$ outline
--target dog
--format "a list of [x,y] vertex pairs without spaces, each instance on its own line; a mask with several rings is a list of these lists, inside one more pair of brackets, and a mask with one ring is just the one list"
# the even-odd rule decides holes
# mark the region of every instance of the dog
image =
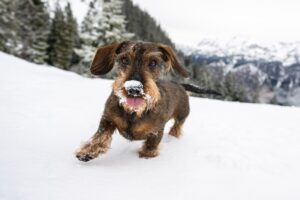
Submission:
[[112,135],[117,129],[122,136],[129,140],[146,140],[139,151],[139,156],[145,158],[151,158],[159,155],[159,145],[162,139],[165,125],[170,119],[174,119],[174,124],[169,133],[169,135],[179,138],[182,133],[182,127],[190,111],[189,98],[186,90],[202,93],[210,93],[195,86],[188,84],[180,84],[173,81],[161,80],[162,75],[172,70],[183,77],[188,77],[188,72],[180,64],[172,48],[166,45],[147,42],[139,42],[125,41],[123,42],[104,46],[98,49],[92,62],[90,70],[93,75],[102,75],[108,73],[114,68],[117,70],[117,77],[114,82],[112,88],[112,92],[106,102],[104,112],[100,122],[99,128],[89,141],[83,145],[75,156],[81,161],[87,162],[107,152],[110,147],[112,139]]

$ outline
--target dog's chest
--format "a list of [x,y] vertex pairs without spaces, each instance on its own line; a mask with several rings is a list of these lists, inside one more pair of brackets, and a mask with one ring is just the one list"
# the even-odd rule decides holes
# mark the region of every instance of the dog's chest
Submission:
[[148,119],[138,118],[135,115],[131,116],[124,117],[118,116],[114,116],[113,121],[121,135],[130,140],[141,140],[146,139],[148,135],[155,132],[154,127],[153,121],[152,121]]

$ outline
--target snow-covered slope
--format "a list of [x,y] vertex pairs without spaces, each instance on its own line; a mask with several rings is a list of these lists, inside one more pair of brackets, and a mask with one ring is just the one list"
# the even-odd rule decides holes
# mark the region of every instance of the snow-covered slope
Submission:
[[83,78],[75,74],[50,67],[32,64],[2,53],[0,53],[1,68],[0,81],[0,150],[1,154],[0,167],[0,200],[7,200],[48,200],[117,199],[214,199],[218,200],[249,199],[300,199],[300,143],[299,108],[232,103],[196,98],[191,98],[191,113],[184,127],[184,136],[179,140],[168,137],[164,137],[160,156],[153,159],[139,159],[136,153],[142,142],[129,142],[116,133],[113,138],[111,150],[105,155],[88,163],[79,162],[73,154],[80,142],[89,138],[97,128],[105,100],[110,92],[112,81]]

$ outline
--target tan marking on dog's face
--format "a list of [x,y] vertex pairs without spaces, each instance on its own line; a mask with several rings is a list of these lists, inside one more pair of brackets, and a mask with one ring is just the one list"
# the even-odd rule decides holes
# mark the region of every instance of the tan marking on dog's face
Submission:
[[124,98],[126,97],[126,93],[124,89],[124,84],[127,79],[127,74],[124,72],[119,72],[119,74],[115,81],[114,82],[112,86],[114,94],[120,98]]
[[147,73],[151,74],[153,80],[157,80],[165,69],[165,67],[169,68],[169,62],[165,62],[163,59],[163,55],[161,51],[157,45],[152,43],[133,43],[123,48],[121,52],[117,55],[116,60],[117,65],[119,71],[128,74],[129,78],[137,73],[141,76],[143,76],[143,73]]
[[[120,103],[127,112],[131,113],[135,112],[140,117],[145,110],[150,110],[153,108],[160,98],[160,93],[158,88],[156,84],[156,80],[160,77],[165,68],[166,63],[162,60],[162,52],[158,49],[157,45],[150,43],[134,43],[130,44],[127,44],[127,46],[122,48],[117,56],[115,65],[118,69],[118,76],[113,84],[113,88],[114,94],[120,98]],[[124,88],[124,83],[129,80],[136,80],[138,76],[139,81],[143,84],[144,92],[143,97],[146,101],[137,108],[133,108],[126,104],[126,99],[128,96]]]
[[150,76],[152,75],[146,72],[145,75],[145,93],[149,95],[151,98],[151,99],[148,106],[150,110],[151,109],[152,109],[159,100],[160,98],[160,94],[159,89],[156,84],[152,77]]

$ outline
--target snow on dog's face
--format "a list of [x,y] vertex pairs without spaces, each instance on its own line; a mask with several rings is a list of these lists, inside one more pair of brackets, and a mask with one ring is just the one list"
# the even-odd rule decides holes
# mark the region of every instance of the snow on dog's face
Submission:
[[129,80],[124,82],[123,87],[121,86],[116,90],[114,90],[116,95],[120,98],[120,103],[127,111],[131,112],[135,112],[140,116],[145,109],[150,109],[151,104],[153,105],[151,101],[153,101],[152,97],[148,94],[144,92],[144,87],[142,83],[142,82],[135,80]]
[[116,69],[117,77],[113,85],[113,91],[116,96],[119,97],[119,103],[123,106],[126,111],[131,113],[135,112],[140,117],[144,111],[152,109],[159,100],[160,98],[160,93],[156,82],[163,73],[172,69],[173,69],[181,75],[186,77],[187,73],[179,64],[172,49],[168,46],[159,44],[140,42],[130,42],[126,41],[119,44],[108,45],[98,49],[91,67],[91,72],[96,75],[104,74],[110,71],[113,67]]

